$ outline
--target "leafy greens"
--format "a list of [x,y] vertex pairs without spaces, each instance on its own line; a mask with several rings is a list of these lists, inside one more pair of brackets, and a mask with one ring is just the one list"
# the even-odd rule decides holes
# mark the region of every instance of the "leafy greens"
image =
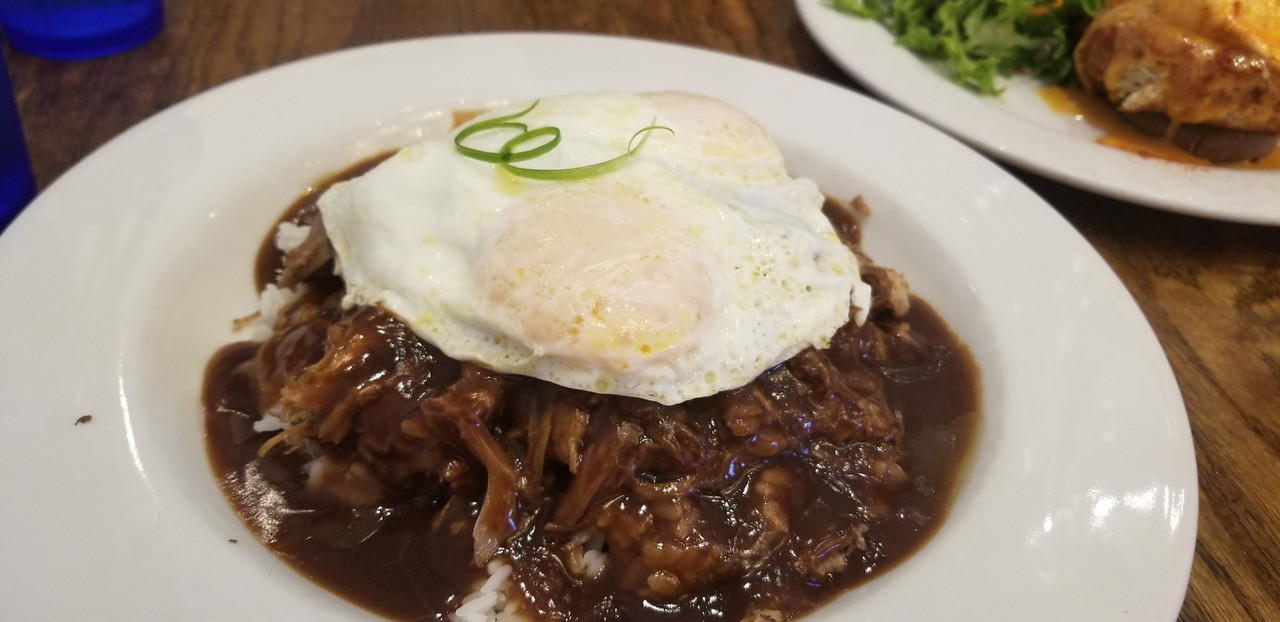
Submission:
[[1073,77],[1072,52],[1082,23],[1104,5],[1107,0],[830,0],[835,10],[876,21],[887,27],[899,44],[925,57],[944,61],[953,81],[984,94],[1000,94],[997,77],[1006,77],[1016,70],[1025,70],[1040,79],[1055,83],[1069,82]]

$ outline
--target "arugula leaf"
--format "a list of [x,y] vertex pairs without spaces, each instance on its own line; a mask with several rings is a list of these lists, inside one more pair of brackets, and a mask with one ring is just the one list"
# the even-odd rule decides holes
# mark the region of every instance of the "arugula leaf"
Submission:
[[1003,91],[997,80],[1016,71],[1027,71],[1037,78],[1056,83],[1068,82],[1074,79],[1071,54],[1078,37],[1079,26],[1103,6],[1107,0],[830,0],[832,7],[841,12],[882,23],[894,36],[897,43],[927,58],[942,60],[953,81],[981,93],[995,95]]

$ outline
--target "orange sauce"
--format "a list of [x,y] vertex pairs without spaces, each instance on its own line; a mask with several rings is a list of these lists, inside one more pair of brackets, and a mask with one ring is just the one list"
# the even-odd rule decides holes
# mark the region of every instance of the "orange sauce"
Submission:
[[1039,89],[1040,98],[1055,112],[1071,116],[1089,123],[1105,133],[1096,142],[1143,156],[1202,166],[1220,166],[1228,168],[1280,170],[1280,149],[1275,149],[1268,155],[1258,161],[1216,165],[1207,160],[1191,155],[1163,139],[1145,134],[1128,124],[1105,101],[1079,88],[1067,88],[1050,85]]

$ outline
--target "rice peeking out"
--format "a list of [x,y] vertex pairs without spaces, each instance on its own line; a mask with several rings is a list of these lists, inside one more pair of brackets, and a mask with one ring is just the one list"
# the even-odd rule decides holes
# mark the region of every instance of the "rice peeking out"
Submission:
[[495,559],[487,565],[489,576],[476,590],[467,596],[457,610],[450,615],[451,622],[517,622],[524,619],[509,602],[506,593],[511,567]]

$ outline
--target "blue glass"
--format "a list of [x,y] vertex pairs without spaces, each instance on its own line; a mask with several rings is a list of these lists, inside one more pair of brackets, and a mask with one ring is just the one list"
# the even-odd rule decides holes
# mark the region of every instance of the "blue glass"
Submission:
[[35,185],[12,88],[2,54],[0,54],[0,233],[4,230],[8,225],[35,195]]
[[159,33],[164,21],[162,0],[0,0],[0,27],[13,47],[29,54],[53,59],[66,60],[94,58],[128,50],[149,40]]

